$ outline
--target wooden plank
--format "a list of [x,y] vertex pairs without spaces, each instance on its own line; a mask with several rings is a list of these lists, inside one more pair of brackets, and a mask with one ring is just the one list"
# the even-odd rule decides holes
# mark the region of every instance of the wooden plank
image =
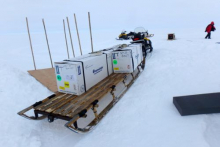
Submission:
[[104,79],[100,82],[97,84],[92,88],[85,93],[80,96],[77,97],[77,99],[73,100],[68,104],[65,105],[59,109],[55,111],[54,112],[54,113],[62,115],[64,115],[70,111],[75,105],[77,103],[78,103],[83,100],[86,100],[86,96],[87,97],[95,92],[99,89],[107,83],[105,82],[108,82],[110,78],[117,76],[116,74],[111,74],[110,76]]
[[69,113],[65,116],[72,117],[76,115],[82,111],[83,110],[90,106],[93,101],[98,100],[102,98],[110,92],[111,92],[111,89],[107,89],[109,90],[105,90],[104,92],[100,93],[94,97],[91,98],[93,99],[89,99],[87,104],[82,105],[78,105],[78,107],[74,107],[74,109],[70,112],[72,113]]
[[105,94],[112,90],[111,86],[112,87],[114,85],[115,85],[121,81],[124,80],[124,74],[119,74],[118,76],[111,79],[109,79],[109,83],[106,84],[99,89],[101,90],[91,96],[88,100],[84,101],[81,101],[83,102],[79,104],[80,106],[88,104],[86,105],[88,105],[92,103],[90,100],[92,99],[92,101],[97,100],[95,99],[99,99],[99,94],[103,94],[103,93]]
[[45,111],[49,113],[56,110],[57,109],[58,109],[67,103],[68,103],[72,100],[78,97],[76,96],[70,96],[72,97],[67,97],[67,98],[56,103],[49,108],[48,107]]
[[[73,112],[75,115],[75,111],[76,109],[78,113],[88,106],[91,105],[92,102],[97,99],[100,99],[109,92],[111,91],[111,86],[116,84],[123,80],[126,74],[111,74],[110,76],[104,79],[93,87],[85,93],[80,96],[76,96],[68,94],[60,93],[58,92],[56,96],[56,97],[53,98],[48,100],[42,104],[36,107],[35,110],[38,110],[43,112],[50,113],[58,114],[62,116],[72,116]],[[43,72],[40,73],[44,73],[44,70]]]
[[42,99],[42,104],[39,105],[34,108],[35,110],[45,106],[49,104],[47,103],[49,103],[54,100],[58,99],[63,95],[65,94],[61,93],[58,92],[54,94],[57,95],[51,99],[47,98],[43,100]]
[[76,98],[67,103],[66,103],[57,109],[52,112],[55,114],[57,114],[61,115],[63,111],[64,111],[70,107],[71,106],[75,104],[80,98],[81,97],[76,97]]
[[62,96],[59,96],[61,97],[55,100],[53,100],[45,106],[40,108],[39,110],[44,111],[47,109],[48,109],[53,106],[57,104],[58,103],[59,103],[64,100],[73,96],[73,95],[66,94]]
[[52,113],[59,114],[63,113],[63,111],[67,111],[67,109],[72,109],[69,107],[73,107],[75,103],[76,104],[79,100],[80,102],[80,99],[84,99],[84,97],[91,94],[99,88],[99,85],[104,83],[109,80],[110,76],[111,77],[117,76],[115,74],[111,74],[108,78],[103,79],[102,81],[97,84],[92,88],[88,91],[80,96],[79,96],[73,100],[68,103],[63,105],[63,106],[58,109],[57,109]]
[[106,79],[105,82],[101,82],[95,86],[94,87],[94,88],[89,90],[88,92],[87,90],[87,93],[79,99],[80,100],[76,102],[71,104],[70,107],[69,107],[61,113],[61,115],[65,115],[78,108],[81,105],[77,105],[84,101],[86,101],[90,99],[96,95],[97,93],[101,93],[107,84],[111,85],[110,81],[111,82],[114,79],[119,77],[121,75],[119,74],[114,74],[114,75]]
[[101,99],[101,98],[109,92],[111,91],[111,88],[109,88],[113,85],[117,85],[120,82],[124,80],[124,78],[123,77],[127,74],[119,74],[119,77],[115,78],[109,81],[112,81],[106,85],[107,86],[101,88],[100,90],[102,91],[98,92],[91,97],[86,101],[84,101],[79,105],[77,106],[79,107],[74,107],[74,109],[70,112],[67,114],[65,114],[65,115],[73,117],[73,116],[77,114],[90,105],[91,105],[91,104],[93,101]]
[[57,90],[57,86],[55,73],[54,68],[47,68],[47,69],[31,70],[27,72],[43,85],[53,92],[56,92]]

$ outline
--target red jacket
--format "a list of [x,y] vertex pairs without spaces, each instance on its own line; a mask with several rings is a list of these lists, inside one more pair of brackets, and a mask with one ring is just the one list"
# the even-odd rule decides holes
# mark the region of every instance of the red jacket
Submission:
[[211,22],[211,24],[209,24],[206,28],[205,32],[211,33],[210,32],[215,30],[214,23],[215,22]]

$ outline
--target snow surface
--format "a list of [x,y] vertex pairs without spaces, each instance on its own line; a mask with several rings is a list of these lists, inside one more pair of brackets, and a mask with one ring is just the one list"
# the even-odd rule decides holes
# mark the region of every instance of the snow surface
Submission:
[[[62,146],[69,147],[84,147],[88,146],[95,147],[140,147],[144,146],[157,147],[219,147],[220,141],[220,114],[200,115],[181,117],[172,103],[172,98],[175,96],[204,93],[219,92],[220,86],[220,45],[215,43],[220,39],[218,32],[219,24],[220,4],[218,0],[213,0],[209,2],[205,0],[196,0],[192,1],[178,0],[134,1],[130,0],[92,1],[86,0],[82,1],[40,0],[36,1],[20,0],[1,1],[0,40],[0,73],[1,77],[0,92],[0,106],[1,110],[0,125],[0,145],[6,147],[58,147]],[[88,19],[87,12],[91,13],[94,46],[95,50],[103,49],[122,43],[126,43],[130,41],[120,41],[114,40],[123,29],[131,31],[136,27],[142,26],[155,35],[152,39],[154,49],[153,53],[148,56],[145,70],[130,89],[93,131],[83,135],[73,133],[64,127],[65,121],[59,120],[49,124],[46,119],[41,121],[31,121],[18,116],[17,112],[48,96],[52,93],[33,78],[26,71],[34,69],[31,54],[25,20],[28,16],[37,69],[51,67],[41,19],[45,19],[53,61],[60,61],[67,58],[62,22],[64,18],[69,17],[76,55],[80,55],[75,28],[73,13],[76,13],[82,47],[84,54],[90,52],[90,45]],[[212,33],[212,40],[205,40],[204,29],[211,21],[215,21],[217,31]],[[175,33],[178,40],[172,41],[166,40],[168,33]],[[70,41],[68,40],[70,50],[71,50]]]

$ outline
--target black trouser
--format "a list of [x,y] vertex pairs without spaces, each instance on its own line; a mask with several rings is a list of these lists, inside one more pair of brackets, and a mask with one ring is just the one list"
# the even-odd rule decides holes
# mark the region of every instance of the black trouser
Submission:
[[206,36],[205,38],[211,39],[211,32],[209,32]]

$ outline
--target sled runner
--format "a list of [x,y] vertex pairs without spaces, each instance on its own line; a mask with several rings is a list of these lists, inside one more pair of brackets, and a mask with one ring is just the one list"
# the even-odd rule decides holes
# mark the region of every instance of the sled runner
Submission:
[[[67,93],[56,92],[52,95],[46,98],[41,101],[37,102],[21,111],[17,114],[25,118],[33,120],[41,120],[47,117],[48,121],[52,122],[56,119],[60,119],[68,121],[64,126],[76,133],[84,133],[88,132],[94,128],[117,102],[118,102],[123,95],[129,88],[134,82],[140,74],[144,69],[145,65],[145,58],[143,58],[141,63],[138,66],[134,72],[130,73],[114,73],[110,75],[81,95],[77,96],[78,95],[66,94]],[[29,116],[30,112],[34,113],[34,116]]]

